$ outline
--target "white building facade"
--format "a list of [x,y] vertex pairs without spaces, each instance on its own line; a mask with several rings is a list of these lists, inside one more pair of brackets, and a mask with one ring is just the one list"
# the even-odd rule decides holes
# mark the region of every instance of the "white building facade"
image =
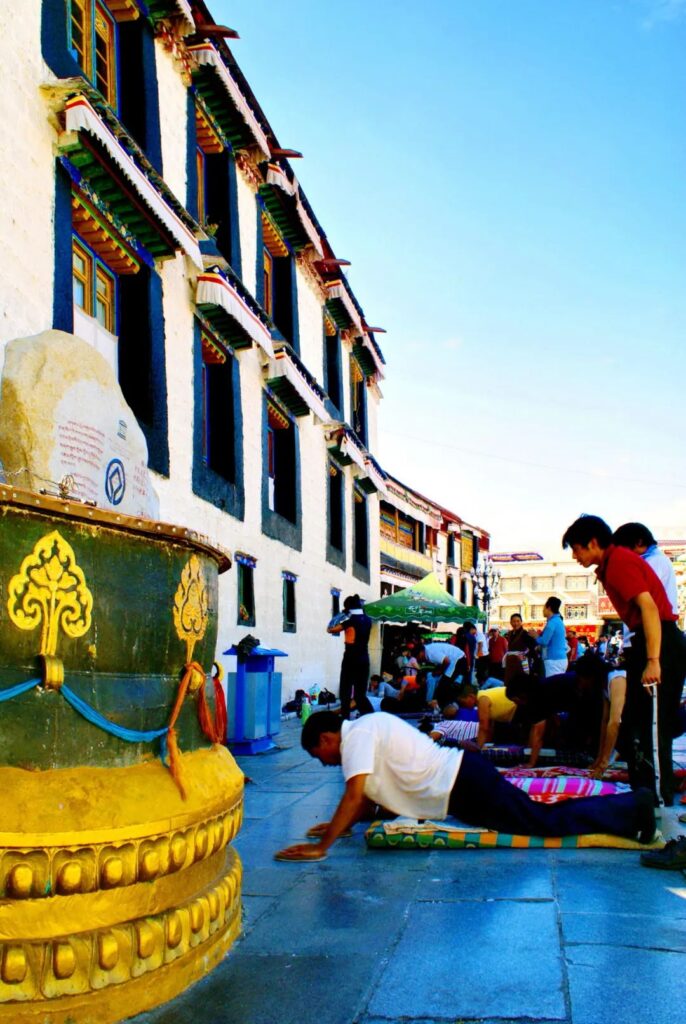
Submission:
[[336,689],[342,647],[325,629],[340,600],[352,592],[368,600],[379,596],[379,492],[385,491],[385,476],[374,458],[383,356],[288,159],[204,3],[173,0],[29,0],[0,6],[0,45],[6,82],[0,98],[5,134],[0,156],[3,201],[0,205],[0,358],[7,342],[55,328],[83,337],[108,360],[145,435],[161,518],[193,529],[234,554],[233,568],[220,579],[218,656],[250,633],[266,647],[283,649],[284,698],[315,683]]

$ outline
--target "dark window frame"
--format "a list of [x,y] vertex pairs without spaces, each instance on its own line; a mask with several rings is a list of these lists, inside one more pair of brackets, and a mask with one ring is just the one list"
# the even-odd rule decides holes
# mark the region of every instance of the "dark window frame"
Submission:
[[298,579],[289,574],[282,575],[282,601],[283,623],[283,632],[292,633],[297,633],[297,611],[296,592],[295,585]]
[[237,625],[253,628],[256,624],[256,613],[254,579],[254,572],[255,566],[237,558]]
[[[354,485],[352,496],[353,548],[353,575],[362,582],[369,583],[371,579],[371,570],[369,516],[369,505],[367,496],[358,487]],[[364,561],[360,560],[358,556],[362,550],[364,546]]]
[[327,459],[327,532],[326,555],[327,561],[341,569],[346,569],[346,555],[345,474],[342,468],[333,459]]
[[[270,453],[270,432],[273,439],[281,430],[270,427],[269,418],[269,405],[279,406],[265,390],[263,394],[262,438],[262,533],[297,550],[302,550],[302,513],[300,447],[299,431],[296,419],[288,414],[279,407],[280,413],[288,424],[289,440],[292,459],[291,496],[292,517],[270,507],[269,499],[270,489],[269,461]],[[285,489],[289,488],[289,483],[285,480],[281,486]],[[272,453],[277,454],[272,447]]]

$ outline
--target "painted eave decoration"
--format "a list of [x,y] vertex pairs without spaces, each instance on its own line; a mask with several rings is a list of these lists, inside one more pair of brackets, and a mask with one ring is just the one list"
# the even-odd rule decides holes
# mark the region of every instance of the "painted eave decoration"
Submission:
[[342,279],[326,282],[326,307],[338,327],[342,329],[353,327],[362,335],[363,329],[360,315]]
[[326,395],[290,347],[282,342],[275,349],[273,358],[269,359],[264,371],[268,386],[288,410],[297,417],[306,416],[310,411],[320,422],[330,422],[330,417],[326,407]]
[[[200,270],[203,265],[199,245],[194,233],[195,224],[142,155],[134,142],[124,131],[111,113],[107,115],[104,104],[93,103],[81,92],[68,98],[64,106],[64,129],[59,138],[59,147],[97,194],[99,185],[111,192],[113,183],[122,175],[116,197],[108,196],[108,202],[115,207],[120,206],[122,219],[133,232],[141,235],[141,240],[155,256],[170,255],[178,249],[185,253]],[[83,136],[88,136],[91,142],[86,142]],[[114,170],[110,171],[109,164],[114,164]]]
[[380,352],[371,338],[366,334],[361,337],[356,338],[353,345],[353,351],[363,373],[367,378],[375,376],[382,379],[384,378],[383,365],[384,361]]
[[312,244],[318,255],[323,257],[323,248],[319,232],[305,207],[300,187],[294,175],[292,179],[278,163],[272,162],[267,165],[265,183],[260,186],[260,193],[266,206],[281,232],[296,251],[304,247],[308,244]]
[[[244,148],[250,145],[257,145],[264,156],[268,159],[270,155],[270,147],[263,129],[215,46],[208,42],[189,47],[188,51],[192,58],[195,66],[194,83],[214,116],[235,148]],[[227,97],[231,103],[226,103]]]
[[270,360],[275,359],[270,330],[249,304],[248,298],[238,284],[232,282],[222,273],[216,269],[211,272],[204,272],[197,277],[196,304],[206,319],[211,323],[233,348],[245,347],[245,343],[255,342]]
[[329,454],[342,466],[354,465],[356,482],[361,489],[367,493],[381,492],[385,494],[386,490],[386,478],[383,471],[376,461],[367,451],[353,432],[347,427],[342,425],[327,436],[327,443]]
[[180,34],[185,36],[195,33],[196,28],[189,0],[147,0],[148,11],[153,21],[174,17],[178,18],[181,27]]

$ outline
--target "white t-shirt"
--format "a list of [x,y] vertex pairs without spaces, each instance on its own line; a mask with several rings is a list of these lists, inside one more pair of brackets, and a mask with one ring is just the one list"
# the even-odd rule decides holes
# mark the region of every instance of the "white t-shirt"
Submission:
[[450,658],[449,664],[445,671],[446,675],[451,676],[458,660],[465,657],[464,652],[457,646],[443,642],[433,642],[425,645],[425,655],[427,662],[439,668],[445,658]]
[[363,716],[355,721],[342,723],[341,746],[342,771],[346,781],[360,774],[366,775],[364,790],[365,796],[398,815],[421,819],[441,819],[447,816],[449,797],[459,770],[463,754],[461,750],[440,747],[427,736],[394,715],[379,712]]
[[477,631],[476,636],[477,645],[476,648],[476,657],[484,657],[489,655],[489,638],[487,634],[482,631]]

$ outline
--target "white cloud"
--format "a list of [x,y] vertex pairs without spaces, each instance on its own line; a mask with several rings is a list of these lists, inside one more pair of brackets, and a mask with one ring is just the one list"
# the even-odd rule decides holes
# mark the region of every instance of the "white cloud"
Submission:
[[686,0],[642,0],[642,5],[646,10],[646,15],[642,22],[642,26],[647,29],[651,29],[657,24],[663,22],[674,22],[686,17]]

